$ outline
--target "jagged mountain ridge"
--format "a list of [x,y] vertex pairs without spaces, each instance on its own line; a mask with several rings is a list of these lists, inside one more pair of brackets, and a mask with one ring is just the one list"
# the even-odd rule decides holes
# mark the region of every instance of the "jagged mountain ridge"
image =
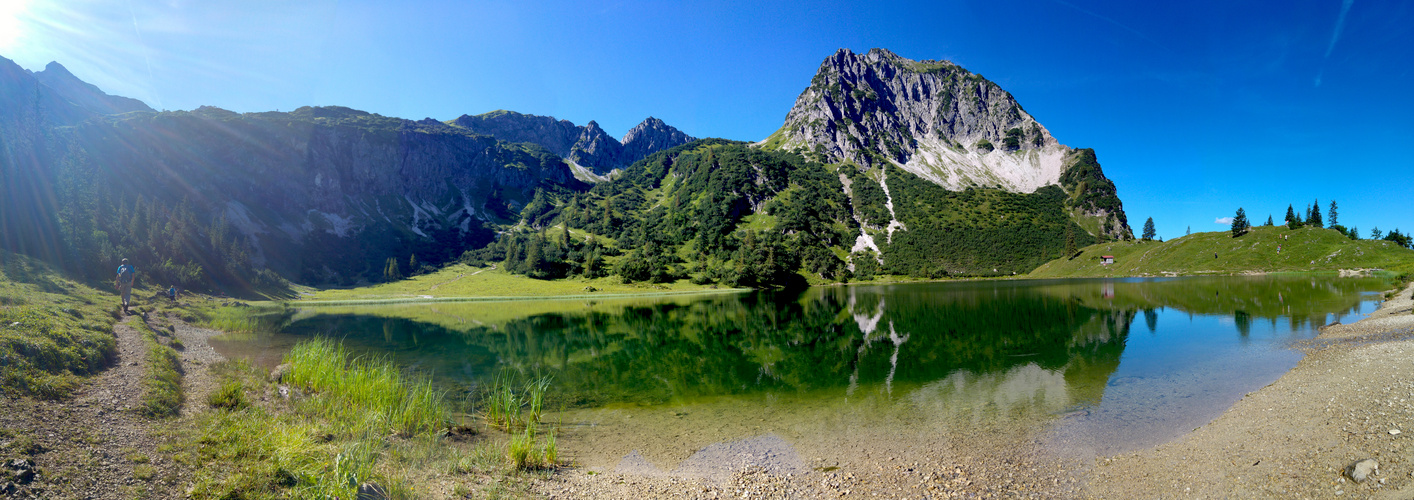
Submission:
[[[301,108],[293,112],[237,113],[208,106],[193,111],[153,112],[82,82],[57,65],[33,74],[6,60],[0,60],[0,213],[0,246],[55,261],[81,274],[103,271],[117,253],[133,253],[119,245],[119,234],[130,234],[126,217],[139,205],[156,208],[156,214],[191,213],[198,240],[180,244],[209,274],[222,264],[213,254],[219,236],[237,235],[254,265],[306,283],[346,283],[381,278],[384,260],[396,259],[406,271],[413,261],[436,264],[487,242],[495,232],[485,226],[512,221],[537,190],[581,190],[589,187],[575,180],[567,162],[540,146],[505,142],[434,120],[402,120],[340,107]],[[90,100],[64,97],[77,90]],[[63,92],[41,82],[40,77],[55,83]],[[139,262],[149,270],[161,262]]]
[[580,179],[589,182],[603,181],[614,170],[623,168],[656,152],[691,142],[696,139],[654,117],[649,117],[629,131],[621,140],[616,140],[604,131],[592,120],[582,127],[565,120],[557,120],[552,117],[499,110],[478,115],[462,115],[449,123],[508,142],[528,142],[537,144],[570,161]]
[[[954,192],[972,187],[1000,189],[1016,193],[1032,193],[1045,186],[1057,185],[1066,190],[1077,217],[1091,219],[1084,226],[1094,234],[1117,239],[1133,237],[1111,181],[1104,177],[1092,150],[1077,150],[1061,144],[1002,87],[949,61],[913,61],[883,49],[873,49],[862,55],[843,48],[826,59],[788,113],[781,128],[757,145],[767,148],[795,151],[819,161],[830,163],[852,162],[864,169],[876,169],[891,164]],[[1078,165],[1083,172],[1066,174]]]

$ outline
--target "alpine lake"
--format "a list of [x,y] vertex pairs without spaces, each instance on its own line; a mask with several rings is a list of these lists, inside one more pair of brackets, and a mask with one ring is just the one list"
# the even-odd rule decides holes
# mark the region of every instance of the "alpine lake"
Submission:
[[317,335],[340,339],[355,353],[387,357],[404,368],[432,376],[459,407],[471,408],[495,377],[520,380],[550,375],[546,421],[558,425],[561,456],[591,471],[633,474],[703,476],[727,473],[743,459],[777,473],[867,466],[878,461],[1035,449],[1082,460],[1163,444],[1211,421],[1246,394],[1266,386],[1294,367],[1322,324],[1354,322],[1376,309],[1389,283],[1381,278],[1267,276],[957,282],[819,287],[794,292],[764,291],[640,297],[406,303],[389,305],[290,307],[259,317],[263,333],[222,335],[211,342],[221,354],[272,368],[295,342]]

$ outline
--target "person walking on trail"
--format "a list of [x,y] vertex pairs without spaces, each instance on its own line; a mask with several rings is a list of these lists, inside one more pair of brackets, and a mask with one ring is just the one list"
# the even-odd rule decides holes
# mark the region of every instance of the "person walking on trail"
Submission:
[[178,291],[177,287],[175,285],[171,285],[165,292],[168,296],[169,300],[175,303],[177,299]]
[[131,294],[135,279],[135,268],[129,264],[128,259],[124,258],[116,273],[115,286],[118,290],[121,296],[121,302],[124,314],[128,313],[130,302]]

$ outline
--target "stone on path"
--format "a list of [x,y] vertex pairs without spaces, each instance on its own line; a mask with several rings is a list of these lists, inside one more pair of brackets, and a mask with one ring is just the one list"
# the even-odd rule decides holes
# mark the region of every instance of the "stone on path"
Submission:
[[1379,466],[1377,460],[1370,458],[1355,461],[1347,470],[1348,475],[1357,483],[1364,482],[1369,476],[1377,471]]

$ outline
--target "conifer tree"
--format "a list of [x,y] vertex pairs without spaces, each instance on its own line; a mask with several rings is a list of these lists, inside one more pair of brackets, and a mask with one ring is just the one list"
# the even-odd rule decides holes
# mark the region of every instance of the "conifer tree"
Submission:
[[1244,210],[1241,206],[1237,211],[1232,222],[1231,229],[1233,237],[1238,237],[1245,233],[1249,227],[1249,223]]
[[1371,230],[1371,234],[1370,239],[1373,240],[1378,240],[1382,239],[1383,234],[1381,230],[1376,226]]
[[1289,204],[1286,216],[1285,218],[1287,227],[1290,229],[1296,229],[1302,225],[1302,221],[1295,213],[1292,205]]
[[1329,206],[1328,215],[1329,225],[1333,227],[1338,224],[1338,217],[1337,204],[1335,200],[1332,200]]
[[1358,228],[1352,225],[1347,234],[1350,239],[1354,240],[1358,240],[1359,238]]
[[1149,217],[1146,221],[1143,229],[1142,238],[1143,240],[1148,241],[1153,240],[1156,235],[1156,231],[1152,217]]
[[1065,256],[1068,258],[1076,254],[1076,247],[1074,233],[1071,225],[1067,225],[1066,231]]
[[1264,225],[1269,227],[1274,226],[1274,221],[1273,217],[1269,214],[1269,218]]
[[1312,205],[1310,214],[1307,219],[1307,224],[1319,228],[1323,227],[1320,205],[1318,199]]
[[389,257],[386,262],[384,272],[385,279],[390,282],[395,281],[401,278],[401,273],[398,264],[397,259],[393,257]]

